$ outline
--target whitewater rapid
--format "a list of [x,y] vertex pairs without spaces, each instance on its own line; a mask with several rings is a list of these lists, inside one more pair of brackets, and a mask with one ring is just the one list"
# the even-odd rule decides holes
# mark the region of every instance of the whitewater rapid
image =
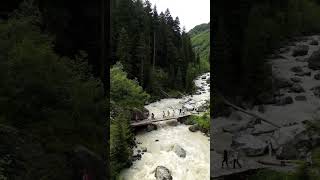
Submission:
[[[141,160],[134,161],[131,167],[123,170],[120,174],[120,179],[125,180],[156,180],[154,172],[157,166],[164,166],[169,169],[174,180],[210,180],[210,138],[199,132],[190,132],[187,125],[181,124],[177,126],[168,126],[164,123],[158,123],[158,130],[147,132],[139,132],[136,136],[136,141],[141,142],[134,150],[134,155],[143,147],[147,148],[147,152],[143,153]],[[210,85],[206,80],[211,77],[209,72],[200,76],[194,81],[196,86],[203,92],[190,96],[186,96],[179,99],[174,98],[164,99],[145,106],[150,112],[155,114],[155,118],[161,118],[164,110],[167,114],[168,109],[171,116],[174,108],[176,116],[179,114],[178,110],[186,104],[189,104],[196,108],[210,100]],[[178,156],[172,151],[169,149],[176,143],[186,151],[186,157],[182,158]]]

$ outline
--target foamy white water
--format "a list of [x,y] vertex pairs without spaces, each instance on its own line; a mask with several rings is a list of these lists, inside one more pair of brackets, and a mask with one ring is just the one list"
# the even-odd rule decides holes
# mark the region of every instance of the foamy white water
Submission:
[[[134,148],[135,154],[143,147],[147,147],[147,152],[143,153],[141,160],[135,161],[129,169],[125,169],[120,173],[120,178],[124,180],[156,180],[154,172],[157,166],[164,166],[169,169],[174,180],[210,180],[210,139],[201,132],[190,132],[187,125],[180,124],[175,127],[162,125],[166,123],[160,123],[158,130],[149,132],[141,132],[136,135],[137,142],[141,142],[135,150]],[[188,96],[178,99],[173,98],[161,100],[145,106],[150,112],[155,114],[155,118],[159,118],[163,116],[163,111],[167,114],[168,109],[171,117],[174,109],[177,116],[181,107],[187,102],[191,102],[192,106],[197,107],[210,100],[210,88],[206,81],[206,79],[210,77],[210,73],[206,73],[195,80],[195,85],[200,88],[203,88],[203,93],[198,95]],[[183,148],[186,152],[186,157],[184,158],[179,157],[172,151],[169,149],[175,144],[177,144]],[[206,78],[202,79],[205,75]]]

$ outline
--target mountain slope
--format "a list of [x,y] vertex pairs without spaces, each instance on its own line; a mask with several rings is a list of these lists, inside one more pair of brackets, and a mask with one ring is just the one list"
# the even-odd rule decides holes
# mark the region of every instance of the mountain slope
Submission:
[[200,63],[202,71],[209,71],[210,69],[209,57],[210,49],[210,23],[205,23],[196,26],[187,33],[191,36],[191,39],[192,45],[196,53],[199,54],[200,58]]

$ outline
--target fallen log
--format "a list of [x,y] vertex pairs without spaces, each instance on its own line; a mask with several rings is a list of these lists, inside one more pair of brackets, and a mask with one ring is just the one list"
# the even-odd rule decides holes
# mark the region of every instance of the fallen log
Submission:
[[274,123],[269,120],[258,115],[252,112],[250,112],[240,107],[233,104],[227,100],[222,96],[221,95],[222,100],[224,103],[225,104],[232,107],[233,108],[237,110],[252,116],[256,118],[258,118],[265,122],[274,126],[278,128],[282,128],[280,126]]

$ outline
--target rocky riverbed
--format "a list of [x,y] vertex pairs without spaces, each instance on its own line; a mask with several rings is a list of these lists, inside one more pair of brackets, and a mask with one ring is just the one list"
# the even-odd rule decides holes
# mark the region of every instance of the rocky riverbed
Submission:
[[[135,160],[130,168],[123,170],[120,175],[120,178],[126,180],[160,180],[164,179],[187,180],[204,180],[210,178],[210,150],[210,141],[209,137],[199,131],[195,132],[191,132],[188,125],[181,124],[174,120],[173,121],[157,123],[157,130],[147,129],[151,132],[141,131],[135,135],[137,147],[133,149]],[[180,98],[170,98],[160,100],[144,107],[149,110],[149,114],[154,113],[156,119],[163,117],[163,110],[167,117],[170,112],[169,116],[179,116],[179,109],[181,109],[187,113],[200,114],[208,108],[210,97],[210,73],[207,73],[200,76],[194,81],[197,88],[196,94]]]
[[[246,110],[266,119],[280,127],[280,128],[274,126],[242,112],[233,109],[230,117],[220,117],[212,120],[211,135],[211,147],[213,147],[211,154],[211,173],[212,177],[216,177],[229,174],[236,173],[241,170],[225,169],[221,169],[222,153],[225,149],[231,151],[236,150],[240,152],[240,162],[243,166],[242,170],[268,167],[272,169],[288,171],[295,170],[295,164],[287,164],[287,166],[275,166],[258,163],[258,161],[276,162],[281,159],[292,160],[300,159],[305,160],[307,151],[320,144],[320,137],[315,133],[306,130],[306,124],[320,120],[320,101],[319,97],[320,93],[320,55],[319,36],[307,36],[309,37],[296,38],[296,41],[290,43],[286,46],[280,49],[269,61],[272,67],[272,76],[274,87],[274,91],[270,94],[265,95],[263,99],[264,103],[250,107],[245,107]],[[272,149],[270,157],[269,155],[269,149]]]

